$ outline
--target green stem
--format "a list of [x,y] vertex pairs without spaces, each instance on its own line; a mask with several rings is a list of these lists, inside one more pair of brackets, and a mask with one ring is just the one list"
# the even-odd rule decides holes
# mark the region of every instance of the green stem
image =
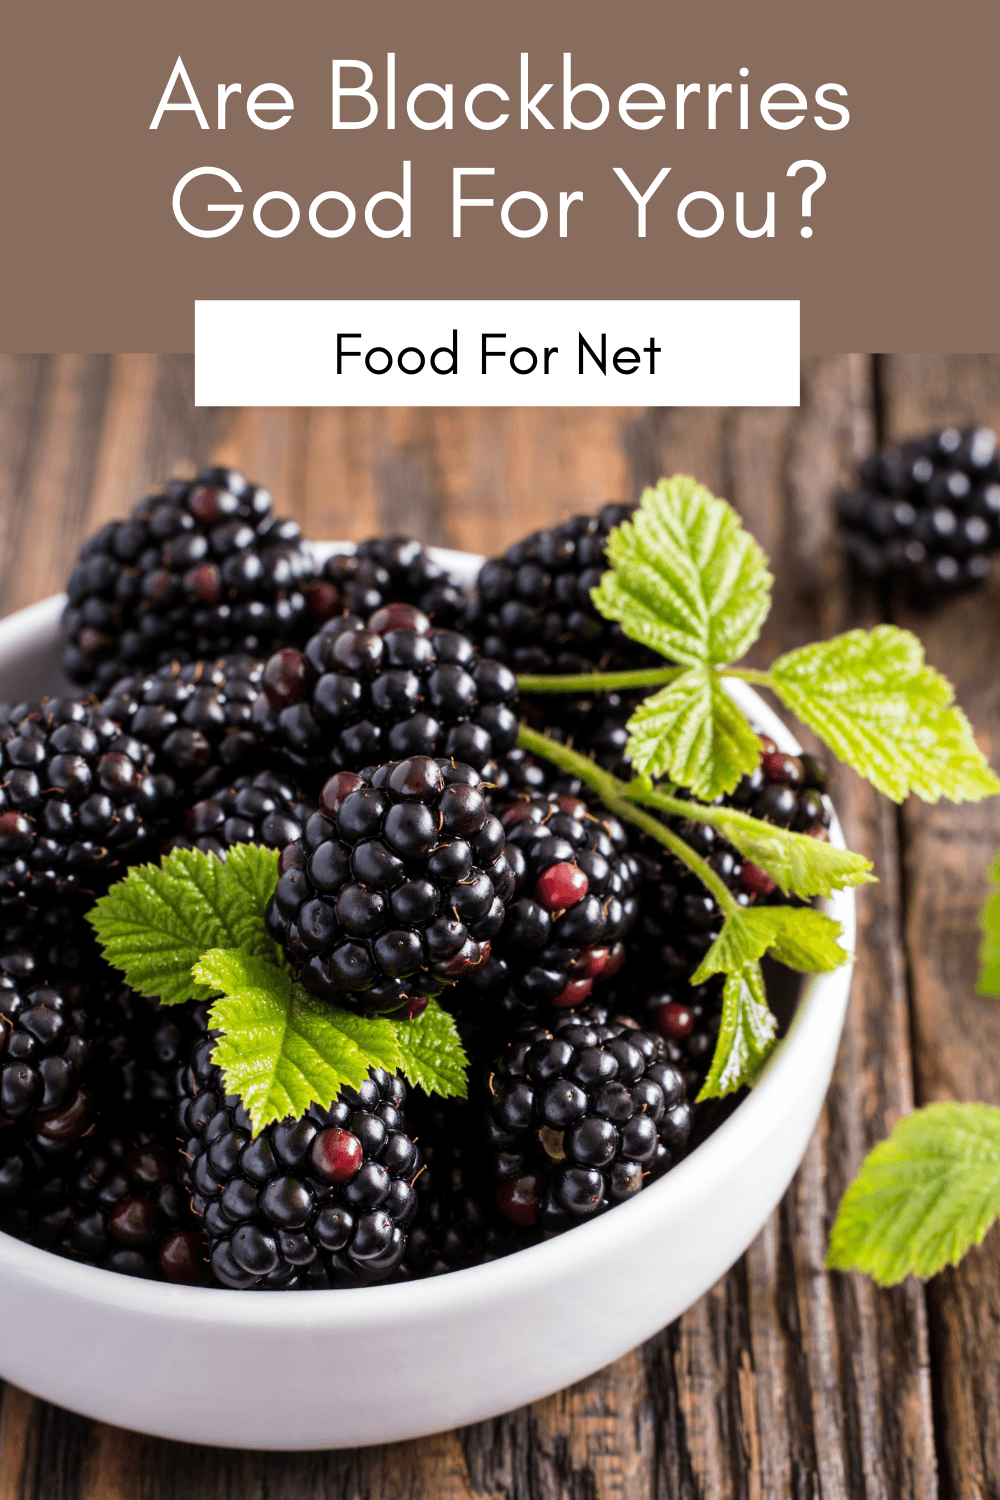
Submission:
[[656,686],[675,680],[686,669],[681,667],[663,667],[619,672],[552,675],[520,674],[517,679],[519,689],[524,692],[592,692]]
[[773,687],[773,679],[770,671],[745,668],[728,667],[719,669],[722,676],[734,678],[753,684],[769,688]]
[[[663,685],[677,679],[688,668],[675,666],[616,672],[600,672],[573,674],[520,674],[517,679],[520,691],[538,693],[614,691]],[[772,679],[769,671],[731,666],[716,666],[712,669],[720,676],[736,678],[759,686],[772,687]]]
[[[655,817],[636,806],[630,798],[628,785],[578,752],[522,724],[518,740],[520,747],[549,761],[570,774],[576,776],[595,791],[610,811],[623,820],[629,822],[666,847],[702,882],[714,897],[723,913],[728,916],[738,912],[737,902],[722,880],[706,861],[683,839]],[[679,808],[682,816],[688,816],[688,804],[672,798],[667,798]]]

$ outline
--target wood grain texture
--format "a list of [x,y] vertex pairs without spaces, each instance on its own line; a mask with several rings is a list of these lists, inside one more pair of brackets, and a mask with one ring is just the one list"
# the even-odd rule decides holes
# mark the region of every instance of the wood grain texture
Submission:
[[[227,1452],[167,1443],[83,1420],[7,1387],[0,1410],[0,1500],[297,1500],[323,1496],[347,1500],[736,1500],[853,1500],[857,1497],[933,1500],[940,1458],[945,1495],[1000,1495],[1000,1380],[993,1355],[1000,1309],[993,1241],[929,1293],[915,1284],[882,1293],[864,1278],[824,1272],[827,1233],[842,1190],[868,1148],[918,1096],[999,1098],[1000,1013],[971,998],[971,928],[987,852],[1000,844],[995,812],[910,809],[902,816],[847,772],[834,787],[849,843],[874,857],[881,883],[862,894],[852,1003],[832,1087],[805,1160],[785,1200],[739,1264],[693,1309],[638,1350],[573,1388],[477,1427],[393,1447],[299,1455]],[[637,491],[662,473],[689,472],[732,500],[770,555],[779,586],[755,662],[816,636],[875,619],[875,601],[852,593],[832,531],[828,498],[875,439],[877,418],[897,432],[1000,405],[995,360],[831,356],[806,362],[798,410],[195,410],[190,359],[184,356],[6,357],[0,365],[0,612],[60,587],[81,539],[160,480],[209,461],[231,462],[268,487],[310,535],[352,538],[399,529],[439,544],[494,552],[530,529]],[[919,623],[933,661],[960,679],[960,696],[1000,750],[1000,703],[980,594]]]
[[[978,805],[929,807],[913,800],[902,809],[900,820],[907,897],[905,935],[913,998],[918,1100],[979,1099],[1000,1106],[1000,1005],[974,995],[978,933],[976,916],[986,890],[986,866],[1000,847],[1000,798]],[[928,1288],[944,1480],[949,1494],[981,1500],[1000,1494],[1000,1369],[996,1357],[1000,1327],[1000,1233],[994,1228],[955,1270],[943,1273]],[[1000,679],[996,652],[1000,623],[1000,586],[995,575],[987,587],[919,616],[895,600],[893,617],[921,633],[929,660],[950,677],[995,770],[1000,768]],[[929,363],[917,356],[891,356],[882,361],[882,402],[888,438],[905,438],[939,425],[977,421],[1000,426],[1000,359],[995,356],[952,356]]]

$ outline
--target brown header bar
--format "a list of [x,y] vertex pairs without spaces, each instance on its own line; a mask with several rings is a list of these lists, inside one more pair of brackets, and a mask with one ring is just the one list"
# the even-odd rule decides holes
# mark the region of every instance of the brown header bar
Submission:
[[994,179],[997,7],[972,0],[950,4],[850,0],[833,7],[808,0],[703,0],[698,4],[537,0],[432,0],[364,6],[302,0],[280,7],[260,0],[183,0],[157,7],[119,0],[20,7],[7,18],[3,349],[190,351],[195,298],[799,298],[803,351],[1000,349],[1000,300],[995,293],[998,199]]

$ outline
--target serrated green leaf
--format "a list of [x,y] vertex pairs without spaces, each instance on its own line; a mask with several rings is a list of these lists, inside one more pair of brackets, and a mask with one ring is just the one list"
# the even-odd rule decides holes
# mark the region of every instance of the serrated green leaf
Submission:
[[786,894],[791,893],[805,898],[830,895],[833,891],[875,881],[870,860],[852,851],[835,848],[828,842],[767,823],[734,809],[719,808],[711,824],[744,858],[764,870]]
[[979,925],[983,935],[979,950],[979,970],[976,988],[978,994],[991,997],[1000,997],[1000,855],[989,868],[988,874],[993,887],[979,912]]
[[213,1061],[222,1068],[227,1090],[240,1096],[257,1133],[272,1121],[301,1116],[313,1102],[328,1108],[344,1085],[359,1088],[372,1068],[381,1067],[395,1073],[400,1056],[391,1025],[387,1020],[361,1018],[320,1002],[293,983],[288,973],[265,960],[237,950],[212,950],[194,965],[195,979],[222,997],[211,1007],[210,1026],[222,1033],[213,1053]]
[[737,972],[728,974],[724,984],[722,1020],[710,1070],[696,1102],[711,1098],[722,1097],[753,1081],[775,1045],[776,1037],[776,1021],[768,1006],[763,979],[758,964],[752,963]]
[[267,934],[263,920],[264,912],[277,884],[279,852],[275,850],[252,844],[238,844],[229,849],[225,863],[225,881],[232,881],[242,898],[235,901],[234,917],[240,939],[239,946],[248,952],[278,963],[282,962],[279,946]]
[[611,531],[606,552],[611,568],[591,596],[602,616],[620,623],[625,634],[678,664],[713,663],[723,665],[739,660],[756,638],[770,607],[771,579],[761,547],[742,527],[735,510],[688,476],[675,476],[645,490],[635,517]]
[[842,930],[839,923],[822,913],[806,908],[770,906],[741,909],[725,917],[721,931],[691,979],[693,985],[704,983],[712,974],[738,972],[770,951],[777,960],[792,968],[808,973],[832,971],[849,960],[851,955],[836,942]]
[[879,1285],[893,1285],[911,1273],[926,1279],[950,1264],[956,1264],[973,1244],[979,1244],[1000,1213],[1000,1110],[983,1104],[938,1103],[919,1109],[899,1122],[889,1137],[870,1152],[843,1198],[832,1231],[827,1263],[832,1268],[861,1270],[871,1275]]
[[410,1085],[420,1087],[425,1093],[451,1097],[467,1098],[467,1058],[452,1016],[435,1001],[430,999],[426,1010],[413,1021],[393,1023],[393,1028],[401,1059],[399,1066]]
[[732,791],[743,776],[756,768],[760,757],[760,741],[724,689],[718,676],[705,666],[695,666],[641,703],[627,723],[630,737],[625,751],[636,773],[668,778],[672,783],[690,788],[699,797],[709,802],[721,793]]
[[955,801],[977,800],[1000,791],[1000,782],[975,744],[966,715],[955,705],[949,681],[925,664],[922,644],[912,633],[886,624],[869,632],[858,630],[785,654],[773,664],[770,674],[775,692],[803,723],[808,724],[838,756],[898,803],[911,791],[932,803],[943,796]]
[[157,996],[166,1004],[207,999],[218,992],[192,980],[191,967],[208,949],[243,947],[266,958],[275,958],[278,950],[263,929],[263,911],[278,876],[275,852],[256,846],[243,846],[231,851],[227,863],[199,850],[175,850],[158,865],[135,866],[98,901],[88,915],[108,961],[123,971],[129,985],[144,995]]

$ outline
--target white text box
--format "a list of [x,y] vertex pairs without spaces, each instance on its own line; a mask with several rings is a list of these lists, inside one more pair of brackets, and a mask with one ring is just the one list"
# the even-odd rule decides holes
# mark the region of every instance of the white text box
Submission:
[[796,406],[799,401],[799,303],[781,300],[620,301],[506,301],[214,300],[195,303],[196,405],[258,406],[512,406],[667,405],[690,406]]

